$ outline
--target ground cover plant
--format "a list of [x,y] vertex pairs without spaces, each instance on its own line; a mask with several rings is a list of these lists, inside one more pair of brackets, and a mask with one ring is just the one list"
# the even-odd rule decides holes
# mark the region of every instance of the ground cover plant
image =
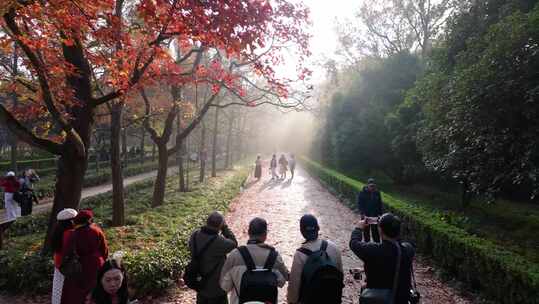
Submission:
[[[498,245],[490,240],[473,235],[446,220],[443,214],[399,198],[387,193],[383,193],[383,200],[388,210],[399,215],[405,223],[404,237],[413,241],[417,246],[421,254],[428,255],[439,265],[451,275],[464,282],[471,288],[475,290],[480,290],[490,297],[501,303],[539,303],[539,264],[529,260]],[[365,184],[337,172],[304,157],[302,162],[311,174],[316,176],[334,192],[342,197],[344,202],[351,208],[355,208],[355,199],[357,193]]]
[[[151,204],[153,180],[146,180],[126,187],[127,226],[110,228],[110,220],[112,211],[111,200],[111,193],[102,194],[82,201],[81,206],[93,208],[96,214],[96,222],[105,229],[111,252],[121,250],[126,252],[126,265],[129,270],[131,285],[139,296],[161,290],[173,284],[178,278],[187,260],[187,237],[193,229],[202,224],[208,212],[215,210],[225,211],[230,201],[235,197],[248,174],[246,169],[240,168],[233,171],[223,171],[219,177],[210,179],[203,183],[195,185],[190,192],[184,193],[177,191],[179,185],[176,176],[168,177],[167,182],[165,204],[156,208],[151,208]],[[52,279],[52,257],[39,255],[41,237],[46,227],[48,214],[40,214],[16,222],[11,230],[11,236],[6,243],[5,250],[0,251],[0,291],[5,292],[43,293],[50,291]]]

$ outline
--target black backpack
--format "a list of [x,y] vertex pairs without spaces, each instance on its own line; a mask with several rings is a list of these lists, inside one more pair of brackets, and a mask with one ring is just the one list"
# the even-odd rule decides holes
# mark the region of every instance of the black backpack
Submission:
[[308,258],[303,268],[300,291],[300,302],[304,304],[320,303],[329,304],[341,304],[343,284],[343,273],[337,267],[335,262],[329,256],[326,251],[328,244],[325,240],[322,243],[320,250],[314,252],[303,247],[297,250],[308,256]]
[[272,270],[277,258],[277,252],[272,247],[263,269],[256,269],[256,266],[246,246],[238,247],[238,249],[247,267],[247,269],[242,276],[239,294],[239,304],[253,301],[257,301],[265,303],[276,304],[277,302],[278,289],[277,275]]
[[216,265],[210,272],[206,274],[202,274],[200,270],[201,266],[200,259],[212,243],[217,239],[217,235],[212,237],[199,252],[197,249],[196,238],[199,232],[197,231],[193,237],[193,250],[191,260],[185,269],[183,277],[184,282],[186,286],[193,290],[198,291],[205,285],[205,280],[209,275],[215,271],[219,264]]

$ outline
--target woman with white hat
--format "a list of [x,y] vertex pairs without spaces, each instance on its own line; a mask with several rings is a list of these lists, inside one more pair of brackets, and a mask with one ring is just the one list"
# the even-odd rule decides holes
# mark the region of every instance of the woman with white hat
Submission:
[[61,211],[57,214],[57,221],[56,225],[54,229],[52,240],[52,248],[54,255],[54,263],[55,267],[54,272],[52,293],[52,297],[51,304],[60,304],[61,302],[62,291],[64,282],[64,278],[63,274],[59,270],[60,266],[62,262],[62,253],[64,234],[68,231],[74,229],[73,219],[77,216],[78,212],[75,210],[70,208],[66,208]]
[[13,171],[9,171],[6,176],[0,179],[0,187],[4,188],[4,200],[6,212],[6,218],[8,222],[16,220],[16,218],[20,216],[20,208],[13,198],[15,192],[19,191],[20,184],[17,180]]

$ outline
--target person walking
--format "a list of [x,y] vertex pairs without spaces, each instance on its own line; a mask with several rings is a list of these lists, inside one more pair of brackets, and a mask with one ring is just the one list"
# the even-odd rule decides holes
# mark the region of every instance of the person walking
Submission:
[[294,154],[291,154],[290,158],[289,163],[291,174],[291,181],[294,178],[295,174],[296,161],[295,156]]
[[65,232],[62,250],[62,257],[74,254],[78,255],[82,268],[81,276],[65,277],[61,303],[64,304],[79,304],[84,303],[87,294],[96,286],[98,270],[102,267],[108,257],[108,245],[104,234],[100,227],[93,223],[93,212],[90,210],[80,210],[74,219],[75,229]]
[[287,170],[288,164],[288,162],[284,154],[282,154],[279,160],[280,170],[280,178],[282,179],[286,179],[286,173],[288,169]]
[[368,226],[366,229],[362,230],[364,234],[364,239],[366,242],[370,242],[372,232],[372,238],[374,242],[379,243],[380,239],[377,226],[377,220],[383,213],[383,205],[380,192],[377,187],[373,178],[369,178],[367,184],[358,195],[357,204],[360,215],[362,219],[365,219]]
[[33,184],[40,180],[38,176],[33,169],[28,169],[23,171],[23,172],[19,178],[21,198],[21,203],[20,201],[21,209],[21,216],[26,216],[32,214],[33,205],[34,201],[37,205],[39,202],[36,195],[35,196]]
[[261,178],[262,174],[262,163],[260,155],[258,155],[256,160],[255,163],[255,170],[254,175],[258,182]]
[[277,166],[277,159],[275,154],[274,153],[270,162],[270,167],[272,178],[271,180],[277,179],[277,177],[278,177],[276,172]]
[[394,298],[393,304],[408,304],[410,297],[410,291],[412,287],[412,265],[415,251],[411,244],[404,242],[400,240],[401,221],[398,217],[390,213],[386,213],[380,217],[378,227],[382,239],[381,243],[374,244],[367,242],[364,238],[364,230],[369,229],[369,225],[365,219],[360,220],[357,227],[352,233],[350,243],[350,249],[363,261],[366,278],[366,289],[362,291],[360,298],[367,298],[372,294],[367,290],[372,289],[380,289],[391,290]]
[[15,175],[14,171],[8,171],[6,176],[0,179],[0,187],[2,187],[4,191],[4,201],[6,213],[6,218],[7,222],[11,222],[16,220],[20,215],[21,211],[17,203],[14,199],[14,194],[20,190],[20,184]]
[[287,300],[289,304],[315,304],[319,303],[330,304],[341,304],[343,284],[343,270],[341,254],[336,245],[332,241],[319,239],[319,226],[316,217],[307,213],[300,220],[300,231],[305,241],[295,253],[291,269],[288,289]]
[[191,236],[189,242],[189,248],[192,257],[198,259],[197,263],[200,267],[198,271],[202,278],[200,286],[197,291],[197,304],[228,304],[226,292],[220,286],[219,282],[221,271],[225,262],[227,254],[237,247],[237,242],[233,233],[228,227],[222,214],[218,212],[213,212],[208,216],[205,226],[195,231]]
[[52,238],[52,247],[54,263],[54,269],[52,290],[51,299],[51,304],[60,304],[61,302],[62,293],[64,282],[64,275],[60,271],[62,260],[62,251],[64,235],[74,228],[73,220],[78,213],[75,209],[67,208],[60,211],[57,215],[57,222],[55,225]]
[[234,304],[245,303],[251,301],[257,301],[270,304],[277,304],[277,287],[283,287],[289,276],[289,272],[278,252],[272,247],[266,244],[268,232],[267,227],[267,222],[261,218],[255,218],[250,221],[248,231],[249,239],[246,245],[233,250],[229,255],[222,269],[220,285],[223,290],[230,293],[230,304]]

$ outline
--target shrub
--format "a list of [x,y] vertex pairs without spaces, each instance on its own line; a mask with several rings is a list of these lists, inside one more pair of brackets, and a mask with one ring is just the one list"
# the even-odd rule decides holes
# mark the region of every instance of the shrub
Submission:
[[[447,271],[473,288],[481,290],[488,296],[503,304],[539,303],[539,265],[535,264],[484,239],[471,235],[464,230],[448,223],[443,215],[397,199],[384,193],[383,198],[388,210],[400,216],[404,223],[403,236],[415,242],[421,252],[431,256],[435,262]],[[315,162],[306,158],[302,158],[301,162],[310,173],[316,176],[333,191],[339,194],[350,208],[355,208],[355,195],[365,184],[347,177],[333,170],[326,168]]]

